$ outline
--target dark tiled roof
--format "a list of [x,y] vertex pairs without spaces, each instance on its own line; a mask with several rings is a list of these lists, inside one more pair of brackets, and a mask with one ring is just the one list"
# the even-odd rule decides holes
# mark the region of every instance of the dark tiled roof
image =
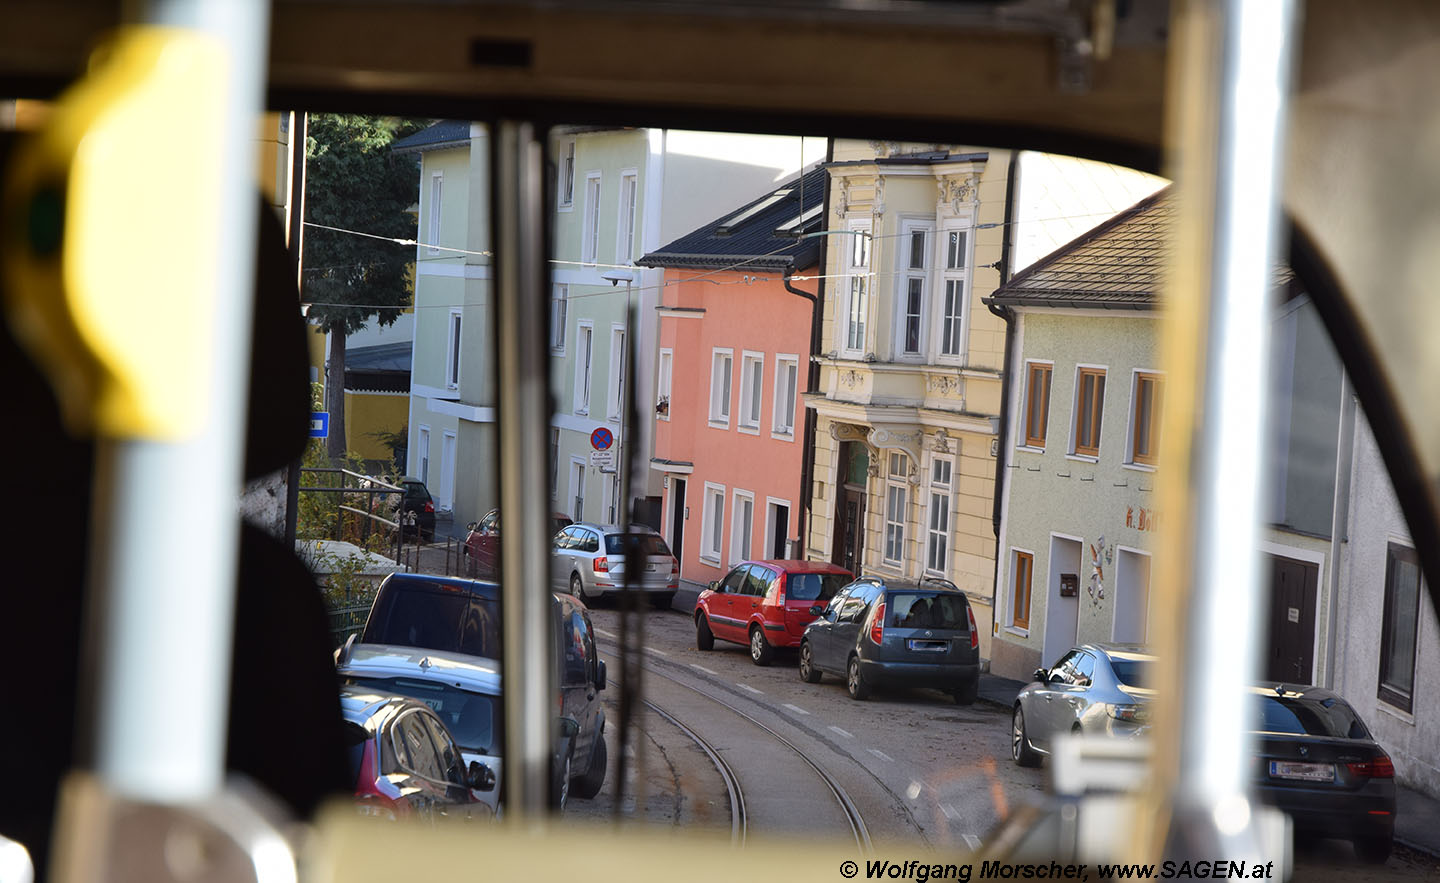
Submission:
[[410,153],[468,143],[470,138],[470,122],[458,120],[445,120],[436,123],[418,132],[392,143],[391,149],[394,154]]
[[1171,188],[1167,187],[1120,213],[1023,270],[987,299],[996,303],[1016,306],[1093,307],[1120,309],[1153,309],[1163,278],[1173,230],[1175,207]]
[[402,371],[408,374],[411,370],[413,345],[410,341],[356,348],[347,348],[345,358],[347,372],[352,371],[363,372]]
[[663,247],[645,255],[636,262],[639,266],[706,269],[733,267],[737,269],[798,269],[813,266],[818,260],[820,242],[819,237],[801,240],[776,233],[776,229],[814,209],[813,216],[794,228],[797,232],[808,233],[818,231],[823,221],[819,214],[828,180],[824,168],[817,168],[683,236]]

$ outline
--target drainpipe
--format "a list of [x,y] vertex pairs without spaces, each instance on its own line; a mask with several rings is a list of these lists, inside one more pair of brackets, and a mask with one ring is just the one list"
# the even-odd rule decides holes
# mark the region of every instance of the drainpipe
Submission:
[[[998,633],[998,589],[1003,551],[999,546],[1001,530],[1003,491],[1006,479],[1011,373],[1010,369],[1016,326],[1016,312],[1011,308],[984,300],[991,313],[1001,318],[1006,324],[1002,366],[1002,383],[992,515],[992,527],[997,541],[991,599],[992,637]],[[1012,152],[1007,172],[1005,226],[999,263],[1000,285],[1006,284],[1010,276],[1011,249],[1016,207],[1014,198],[1018,173],[1018,152]]]
[[1339,435],[1337,446],[1336,475],[1331,527],[1329,589],[1327,603],[1327,632],[1324,681],[1324,687],[1335,689],[1335,677],[1338,599],[1341,584],[1340,563],[1343,547],[1348,541],[1349,502],[1353,465],[1353,446],[1355,431],[1356,404],[1348,374],[1342,370],[1341,375]]
[[[803,558],[807,549],[810,517],[813,501],[813,481],[817,417],[814,409],[806,406],[805,415],[804,440],[802,450],[802,490],[800,510],[798,514],[798,531],[799,545],[795,552],[796,558]],[[812,306],[811,328],[806,393],[818,393],[819,365],[816,359],[820,354],[824,304],[823,299],[824,279],[819,280],[818,292],[812,293],[794,287],[790,281],[795,269],[790,266],[783,271],[783,283],[786,290],[810,301]],[[818,263],[822,276],[827,265],[828,249],[827,237],[821,237],[821,242]],[[822,219],[828,218],[830,209],[830,186],[826,182],[822,199]],[[827,140],[826,164],[833,162],[834,138]]]

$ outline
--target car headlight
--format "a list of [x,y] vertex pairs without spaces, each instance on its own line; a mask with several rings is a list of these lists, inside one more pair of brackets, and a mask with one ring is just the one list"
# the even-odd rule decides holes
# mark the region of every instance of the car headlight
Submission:
[[1110,716],[1117,720],[1138,723],[1148,723],[1150,716],[1149,710],[1144,704],[1110,704],[1108,708]]

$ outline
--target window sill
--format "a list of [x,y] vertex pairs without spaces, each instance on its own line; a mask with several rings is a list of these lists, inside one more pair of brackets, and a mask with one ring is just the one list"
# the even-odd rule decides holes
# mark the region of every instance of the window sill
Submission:
[[730,426],[728,421],[719,421],[711,417],[708,422],[709,427],[724,430],[728,430]]
[[1026,445],[1017,445],[1015,449],[1016,451],[1034,454],[1044,454],[1046,449],[1042,447],[1037,447]]
[[1401,722],[1413,727],[1416,723],[1414,716],[1403,709],[1399,707],[1392,705],[1386,700],[1378,697],[1376,706],[1378,711]]
[[700,561],[710,564],[716,567],[720,567],[720,559],[718,555],[710,555],[703,553],[698,556]]
[[1007,633],[1018,637],[1027,638],[1029,637],[1029,629],[1008,625],[1003,627],[1003,631]]
[[1066,459],[1072,461],[1081,462],[1094,465],[1099,463],[1099,457],[1083,454],[1070,453],[1066,455]]
[[771,438],[774,439],[793,443],[795,439],[793,432],[785,433],[771,431]]
[[557,205],[557,212],[563,212],[567,213],[573,211],[573,201],[569,203],[561,203]]
[[1122,464],[1122,468],[1144,473],[1154,473],[1158,470],[1156,466],[1139,463],[1130,462]]
[[587,408],[577,408],[573,411],[576,416],[589,416],[588,406]]
[[760,431],[758,425],[753,426],[741,424],[736,427],[737,432],[754,436],[760,436]]

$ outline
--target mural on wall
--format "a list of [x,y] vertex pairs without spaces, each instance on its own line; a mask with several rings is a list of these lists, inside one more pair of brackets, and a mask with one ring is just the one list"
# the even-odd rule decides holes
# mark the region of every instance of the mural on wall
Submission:
[[1114,551],[1114,544],[1107,546],[1105,538],[1102,534],[1096,543],[1089,544],[1092,571],[1087,587],[1087,592],[1094,607],[1098,610],[1105,598],[1104,575],[1105,566],[1113,563]]

